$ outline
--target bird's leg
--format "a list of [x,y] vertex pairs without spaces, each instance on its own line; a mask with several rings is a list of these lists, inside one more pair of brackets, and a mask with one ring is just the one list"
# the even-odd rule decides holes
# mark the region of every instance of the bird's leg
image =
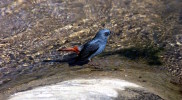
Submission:
[[71,51],[74,52],[78,54],[80,53],[78,46],[74,46],[73,48],[65,48],[57,50],[59,51],[69,51],[67,52]]
[[102,69],[100,68],[98,63],[94,63],[91,59],[87,59],[89,60],[89,65],[94,67],[94,69]]

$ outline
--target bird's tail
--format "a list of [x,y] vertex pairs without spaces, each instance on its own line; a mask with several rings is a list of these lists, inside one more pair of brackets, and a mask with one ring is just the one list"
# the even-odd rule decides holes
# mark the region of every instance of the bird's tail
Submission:
[[57,50],[60,51],[69,51],[67,52],[71,51],[74,52],[78,54],[80,53],[78,46],[74,46],[73,48],[64,48]]

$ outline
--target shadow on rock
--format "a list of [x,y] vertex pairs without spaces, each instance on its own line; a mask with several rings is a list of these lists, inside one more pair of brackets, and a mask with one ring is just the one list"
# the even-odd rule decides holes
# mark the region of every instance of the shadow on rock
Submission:
[[106,52],[101,55],[101,57],[112,55],[117,55],[117,54],[121,56],[123,56],[132,60],[142,59],[146,60],[146,62],[150,65],[162,65],[161,60],[160,62],[159,53],[164,49],[158,48],[157,48],[150,46],[152,47],[143,47],[145,48],[139,47],[133,47],[121,49],[113,51]]
[[73,53],[71,54],[70,54],[63,56],[63,58],[62,59],[52,60],[43,60],[43,62],[49,62],[62,63],[68,63],[70,67],[71,66],[75,66],[77,65],[81,66],[88,63],[90,61],[87,60],[81,61],[76,58],[78,57],[77,54]]

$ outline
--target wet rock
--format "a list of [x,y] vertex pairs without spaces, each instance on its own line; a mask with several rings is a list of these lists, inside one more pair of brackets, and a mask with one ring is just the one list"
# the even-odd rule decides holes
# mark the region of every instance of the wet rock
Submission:
[[[182,78],[181,71],[182,67],[181,58],[182,54],[181,45],[182,47],[181,36],[181,2],[178,0],[174,1],[168,0],[78,0],[66,0],[68,1],[60,0],[40,0],[36,1],[18,0],[14,1],[8,0],[0,0],[0,51],[0,67],[11,69],[6,71],[0,70],[2,74],[13,79],[19,79],[19,73],[22,72],[32,74],[32,76],[25,75],[25,79],[31,78],[40,73],[44,73],[45,77],[49,73],[62,73],[68,66],[65,67],[64,64],[50,63],[48,64],[42,63],[43,59],[54,60],[65,58],[66,53],[57,52],[56,50],[63,47],[69,47],[73,45],[79,45],[91,39],[100,28],[107,28],[113,31],[113,36],[111,36],[107,46],[106,51],[110,53],[103,58],[107,58],[110,55],[118,55],[121,59],[118,61],[125,61],[124,57],[129,58],[131,61],[135,61],[141,63],[145,60],[149,66],[153,65],[158,67],[165,66],[165,69],[169,71],[176,79],[173,81],[177,84],[181,84]],[[128,61],[121,64],[108,63],[104,62],[101,67],[107,67],[111,64],[115,73],[117,70],[113,67],[117,66],[123,66],[132,67],[128,65]],[[25,68],[34,69],[26,72]],[[144,49],[147,47],[156,47],[154,48]],[[16,81],[11,79],[12,83],[16,83]],[[128,73],[125,77],[130,77]],[[113,62],[117,61],[115,58]],[[163,50],[159,49],[163,47]],[[2,76],[0,80],[3,80]],[[115,52],[110,52],[111,51],[117,51]],[[137,48],[137,50],[132,50]],[[137,60],[142,60],[141,62]]]
[[0,85],[8,83],[8,82],[12,80],[10,79],[5,79],[0,81]]
[[142,80],[142,82],[148,82],[146,80]]

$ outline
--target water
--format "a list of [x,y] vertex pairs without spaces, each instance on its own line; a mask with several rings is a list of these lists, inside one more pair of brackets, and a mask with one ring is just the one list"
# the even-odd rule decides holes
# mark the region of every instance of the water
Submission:
[[[172,83],[179,84],[181,83],[182,55],[181,51],[182,47],[181,22],[181,1],[179,0],[172,1],[168,0],[164,1],[154,0],[153,1],[149,0],[66,0],[19,0],[15,1],[7,0],[1,0],[0,3],[0,67],[0,77],[1,91],[9,91],[8,93],[18,92],[10,88],[16,88],[17,85],[23,84],[35,80],[43,79],[47,77],[53,76],[59,73],[64,74],[79,70],[76,68],[69,68],[67,64],[51,63],[43,63],[42,60],[62,59],[64,54],[58,52],[57,49],[61,47],[67,47],[81,44],[93,37],[98,30],[102,28],[108,28],[115,33],[110,38],[109,42],[103,55],[98,57],[97,59],[102,59],[106,63],[100,65],[101,67],[111,70],[116,67],[120,69],[131,67],[132,71],[136,71],[134,67],[139,67],[139,72],[142,72],[147,69],[154,68],[163,70],[165,69],[171,73],[166,75],[167,72],[160,74],[156,74],[160,76],[157,82],[164,84],[165,82],[160,80],[164,77],[172,75],[174,76],[168,79],[172,81]],[[172,92],[167,95],[168,96],[158,93],[165,98],[179,98],[179,89],[172,86],[169,80],[167,85],[158,90],[162,90],[174,88]],[[154,80],[152,74],[146,77],[149,81],[152,76],[153,82]],[[105,59],[111,56],[117,61],[113,61],[110,59]],[[70,77],[70,74],[66,74],[69,76],[64,76],[64,78]],[[139,63],[146,63],[147,64],[144,66]],[[155,58],[160,59],[159,63]],[[39,85],[45,83],[41,81]],[[148,55],[151,53],[156,56]],[[155,73],[152,70],[148,72]],[[140,47],[134,49],[132,47]],[[147,47],[152,47],[152,50]],[[130,59],[129,61],[124,58]],[[31,87],[37,86],[36,84]],[[118,55],[120,57],[114,57]],[[156,84],[154,83],[150,81],[150,83]],[[169,83],[170,87],[167,87]],[[152,62],[152,67],[150,62]],[[135,61],[139,62],[135,63]]]

